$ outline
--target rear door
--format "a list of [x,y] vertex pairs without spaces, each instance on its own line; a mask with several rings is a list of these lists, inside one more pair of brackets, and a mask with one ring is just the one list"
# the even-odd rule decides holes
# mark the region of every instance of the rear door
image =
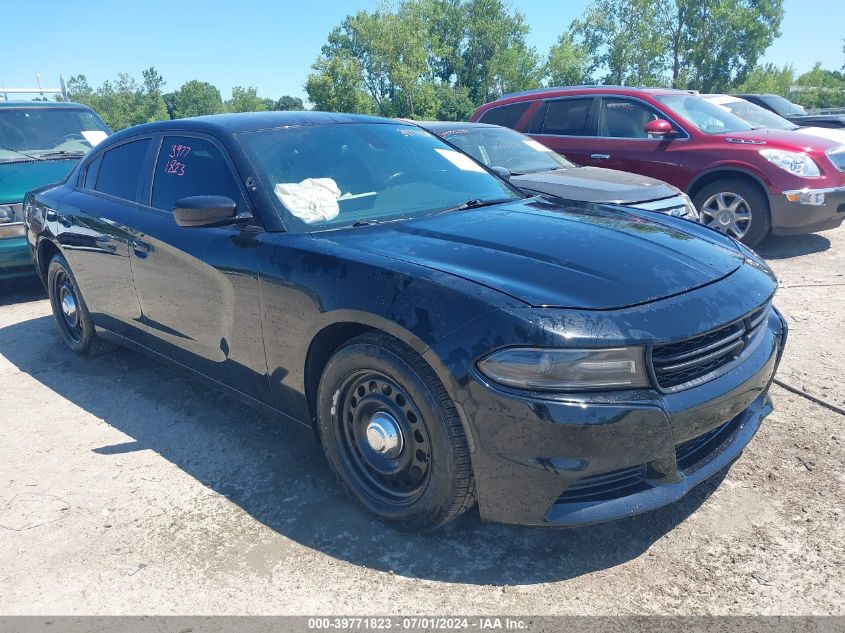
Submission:
[[257,274],[257,236],[263,229],[251,222],[218,227],[179,227],[171,214],[177,200],[196,195],[223,195],[236,201],[239,215],[251,213],[250,203],[225,149],[215,138],[206,135],[181,133],[162,136],[157,143],[156,156],[144,194],[145,211],[135,224],[135,245],[131,257],[134,278],[152,349],[221,382],[259,399],[268,400],[269,391],[260,319]]
[[525,131],[528,135],[579,165],[590,164],[590,156],[602,150],[597,147],[595,136],[595,106],[597,99],[588,95],[582,95],[548,100],[543,103],[534,115],[530,127]]
[[129,256],[134,241],[129,230],[144,208],[138,203],[141,187],[141,175],[150,157],[152,139],[148,136],[131,138],[94,155],[84,164],[77,187],[62,200],[60,208],[47,218],[69,263],[95,324],[128,338],[141,342],[145,339],[140,307],[133,282]]

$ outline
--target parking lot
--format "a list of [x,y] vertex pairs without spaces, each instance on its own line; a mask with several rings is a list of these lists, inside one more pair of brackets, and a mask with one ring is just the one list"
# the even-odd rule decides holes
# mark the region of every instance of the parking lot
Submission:
[[[775,385],[771,388],[776,409],[730,472],[700,486],[681,502],[653,513],[605,525],[568,530],[528,529],[482,524],[473,511],[441,532],[420,536],[398,534],[369,518],[346,498],[310,436],[256,412],[169,367],[122,349],[90,361],[76,357],[60,342],[44,292],[33,282],[0,298],[0,614],[324,614],[475,614],[845,614],[845,417]],[[781,280],[777,303],[792,329],[778,378],[840,407],[845,406],[845,335],[845,229],[813,235],[769,239],[759,248]]]

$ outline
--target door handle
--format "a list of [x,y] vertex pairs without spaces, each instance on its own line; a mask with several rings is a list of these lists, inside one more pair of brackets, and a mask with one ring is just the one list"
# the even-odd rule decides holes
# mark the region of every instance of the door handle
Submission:
[[151,249],[150,245],[148,243],[138,240],[133,240],[130,245],[135,253],[139,258],[146,258]]
[[591,159],[598,160],[606,160],[610,158],[610,154],[591,154]]

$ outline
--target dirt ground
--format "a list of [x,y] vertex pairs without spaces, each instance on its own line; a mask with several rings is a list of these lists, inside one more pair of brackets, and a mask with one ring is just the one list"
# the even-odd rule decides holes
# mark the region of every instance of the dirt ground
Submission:
[[[695,489],[685,500],[656,512],[606,525],[568,530],[528,529],[482,524],[473,512],[436,535],[412,536],[393,533],[361,512],[346,498],[310,436],[249,409],[170,368],[123,349],[91,361],[74,357],[60,341],[42,291],[31,283],[0,299],[0,615],[21,614],[660,614],[845,614],[845,417],[775,386],[772,392],[776,409],[731,471]],[[817,235],[770,239],[760,248],[783,283],[776,301],[792,328],[779,378],[845,407],[845,228]]]

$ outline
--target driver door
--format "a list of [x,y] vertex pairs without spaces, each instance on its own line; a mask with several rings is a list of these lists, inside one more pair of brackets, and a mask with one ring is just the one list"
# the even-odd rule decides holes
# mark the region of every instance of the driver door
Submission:
[[257,236],[262,230],[260,226],[239,224],[215,227],[179,227],[171,214],[177,200],[195,195],[219,195],[229,197],[237,203],[239,214],[250,213],[251,208],[239,178],[224,147],[210,136],[182,134],[162,136],[153,172],[144,195],[145,209],[136,222],[131,260],[134,280],[152,349],[222,383],[264,401],[270,399],[260,319],[257,271]]

